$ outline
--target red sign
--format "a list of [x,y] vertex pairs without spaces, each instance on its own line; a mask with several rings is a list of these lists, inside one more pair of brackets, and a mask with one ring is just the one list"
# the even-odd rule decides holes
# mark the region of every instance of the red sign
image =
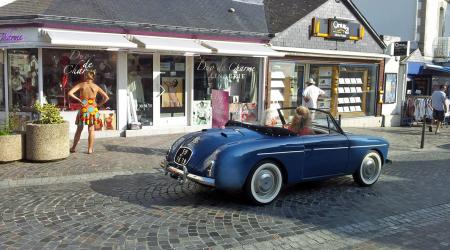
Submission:
[[224,127],[228,120],[229,116],[229,107],[228,103],[229,93],[228,91],[216,90],[213,89],[212,92],[212,127],[215,128],[220,128]]

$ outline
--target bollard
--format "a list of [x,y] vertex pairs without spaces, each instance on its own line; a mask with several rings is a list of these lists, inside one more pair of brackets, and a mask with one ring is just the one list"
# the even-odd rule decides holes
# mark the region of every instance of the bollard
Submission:
[[338,119],[338,124],[341,128],[341,114],[339,114]]
[[425,134],[426,122],[426,115],[424,115],[423,120],[422,133],[421,137],[421,141],[420,148],[423,149],[424,147]]

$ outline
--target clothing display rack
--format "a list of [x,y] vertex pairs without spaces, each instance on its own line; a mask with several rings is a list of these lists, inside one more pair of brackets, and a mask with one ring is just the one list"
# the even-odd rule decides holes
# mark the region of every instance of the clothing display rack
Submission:
[[[433,110],[431,104],[431,96],[427,96],[407,95],[402,109],[401,120],[401,126],[412,126],[417,124],[420,122],[430,122],[433,118]],[[424,119],[425,116],[425,121]]]

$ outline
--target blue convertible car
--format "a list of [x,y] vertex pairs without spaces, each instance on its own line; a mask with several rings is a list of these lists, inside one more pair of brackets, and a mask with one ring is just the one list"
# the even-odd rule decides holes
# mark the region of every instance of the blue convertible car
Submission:
[[296,108],[284,108],[278,110],[279,118],[279,126],[273,127],[253,125],[230,121],[224,129],[207,129],[185,135],[174,142],[161,165],[167,173],[183,182],[189,180],[205,185],[224,190],[243,190],[251,201],[258,204],[266,204],[271,202],[276,198],[284,184],[293,184],[305,181],[323,179],[332,177],[352,174],[355,181],[362,186],[370,186],[378,180],[383,165],[388,162],[387,157],[389,144],[385,139],[371,136],[362,136],[345,133],[329,113],[319,110],[312,110],[315,118],[312,123],[313,135],[299,136],[287,130]]

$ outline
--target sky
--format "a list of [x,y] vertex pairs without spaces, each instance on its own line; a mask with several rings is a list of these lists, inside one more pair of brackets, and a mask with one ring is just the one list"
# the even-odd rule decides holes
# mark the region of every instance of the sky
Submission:
[[414,22],[415,24],[416,0],[353,0],[354,3],[380,35],[385,35],[400,36],[404,40],[414,40],[415,27]]
[[2,6],[14,1],[15,0],[0,0],[0,6]]

